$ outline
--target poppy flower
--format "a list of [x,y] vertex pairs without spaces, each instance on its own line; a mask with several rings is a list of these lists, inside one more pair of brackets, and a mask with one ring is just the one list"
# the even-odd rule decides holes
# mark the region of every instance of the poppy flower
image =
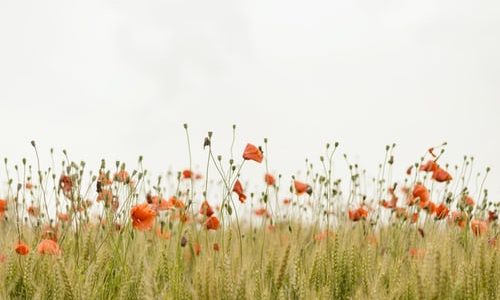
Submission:
[[73,182],[70,176],[66,175],[61,175],[61,176],[59,180],[59,185],[60,189],[62,189],[65,194],[70,193],[72,189],[73,185]]
[[478,220],[472,220],[470,224],[472,232],[477,236],[485,234],[488,230],[488,224],[486,221]]
[[40,213],[40,208],[32,205],[27,208],[27,210],[28,214],[33,217],[38,217]]
[[167,206],[170,208],[174,208],[172,207],[179,208],[184,208],[185,206],[184,202],[180,200],[174,196],[173,196],[169,198]]
[[271,216],[270,215],[266,208],[262,208],[264,207],[254,210],[254,212],[256,216],[267,217],[267,218]]
[[426,164],[420,166],[420,171],[428,172],[432,172],[436,171],[439,167],[437,163],[433,160],[428,160],[426,163]]
[[419,214],[418,212],[414,212],[412,215],[412,219],[411,222],[413,223],[417,223],[417,222],[419,218]]
[[214,243],[213,246],[213,250],[217,252],[220,250],[220,247],[218,243]]
[[411,249],[410,247],[408,253],[410,257],[414,258],[421,259],[425,256],[426,252],[425,249],[415,248],[412,247]]
[[445,170],[441,168],[439,168],[433,172],[432,179],[433,179],[438,182],[448,182],[452,180],[452,176]]
[[419,183],[417,183],[414,187],[412,192],[412,196],[415,198],[419,198],[421,202],[427,203],[430,199],[430,194],[428,190],[423,184]]
[[475,203],[472,197],[468,196],[467,195],[464,199],[464,202],[469,206],[473,207],[475,204]]
[[146,199],[147,203],[151,204],[155,210],[160,211],[168,210],[169,209],[173,207],[171,206],[167,200],[158,196],[153,196],[149,193],[146,195]]
[[37,252],[40,254],[55,255],[60,255],[61,251],[58,244],[54,241],[50,239],[44,239],[38,244],[37,248]]
[[156,215],[156,212],[152,209],[148,203],[139,204],[132,207],[131,211],[131,215],[133,222],[133,227],[138,230],[142,231],[146,231],[151,229],[154,223]]
[[274,186],[276,182],[276,180],[274,176],[268,173],[266,173],[264,177],[265,183],[269,186]]
[[109,174],[105,172],[101,171],[100,171],[99,175],[98,180],[102,186],[107,186],[112,184],[112,180],[109,178]]
[[28,245],[21,241],[19,241],[15,248],[16,253],[18,253],[20,255],[25,256],[29,254],[30,249]]
[[396,207],[394,210],[397,219],[407,220],[408,218],[408,213],[405,208],[401,207]]
[[3,217],[5,213],[5,212],[7,209],[7,201],[3,199],[0,199],[0,217]]
[[398,198],[395,194],[393,189],[391,188],[390,187],[389,192],[391,195],[391,200],[389,201],[383,200],[381,201],[381,205],[386,208],[396,208],[397,203],[398,199]]
[[198,180],[203,179],[203,175],[199,173],[198,172],[195,176],[195,179]]
[[70,220],[68,219],[70,219],[68,214],[66,213],[59,212],[57,215],[57,218],[62,222],[66,222]]
[[287,198],[283,199],[283,204],[285,205],[289,205],[291,203],[291,199]]
[[201,252],[201,245],[199,243],[195,243],[193,247],[193,249],[195,253],[196,256],[199,256]]
[[238,180],[237,179],[233,187],[233,192],[234,192],[238,195],[240,203],[244,203],[247,197],[244,193],[243,188],[240,181]]
[[359,208],[354,210],[349,210],[348,213],[349,219],[356,222],[362,219],[366,219],[368,216],[368,211],[362,207]]
[[437,206],[435,210],[436,216],[437,219],[441,220],[448,216],[450,210],[449,209],[444,203],[441,203],[441,204]]
[[182,178],[184,179],[188,179],[192,178],[193,174],[191,170],[187,169],[183,170],[182,174]]
[[213,215],[207,219],[205,223],[207,231],[208,230],[215,230],[219,229],[220,225],[220,223],[217,217]]
[[458,226],[463,229],[465,228],[467,221],[467,217],[464,212],[459,211],[455,211],[451,213],[450,220]]
[[128,179],[130,178],[128,172],[124,169],[122,168],[121,170],[116,173],[114,177],[116,181],[121,183],[125,183],[130,180]]
[[243,159],[247,160],[251,160],[261,163],[263,159],[263,154],[261,150],[255,146],[249,143],[245,147],[243,155]]
[[294,185],[295,191],[297,195],[301,195],[305,193],[306,193],[310,195],[312,194],[312,189],[309,184],[301,182],[297,180],[294,180]]
[[104,203],[109,203],[111,202],[113,198],[113,195],[111,191],[112,190],[104,189],[99,192],[96,200],[97,202],[102,201],[106,202]]
[[201,205],[199,213],[208,217],[209,217],[214,214],[214,212],[212,208],[206,199]]
[[34,185],[30,182],[26,182],[25,187],[27,190],[32,190],[33,186]]
[[329,237],[334,237],[335,235],[334,233],[328,230],[325,230],[313,236],[314,240],[319,242],[320,241],[327,239]]

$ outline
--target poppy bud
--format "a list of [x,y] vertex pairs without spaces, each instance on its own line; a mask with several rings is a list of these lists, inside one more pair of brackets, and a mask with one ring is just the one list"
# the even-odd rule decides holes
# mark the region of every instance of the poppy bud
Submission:
[[186,237],[184,236],[182,236],[181,241],[181,247],[185,247],[186,246],[188,241]]
[[209,137],[205,137],[203,146],[204,150],[206,146],[210,146],[211,144],[210,139]]

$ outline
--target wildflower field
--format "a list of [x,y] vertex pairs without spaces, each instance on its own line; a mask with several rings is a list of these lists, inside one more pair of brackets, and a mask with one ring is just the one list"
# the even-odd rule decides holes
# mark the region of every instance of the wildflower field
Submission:
[[[447,143],[429,148],[425,145],[414,162],[401,162],[409,166],[405,174],[393,174],[395,144],[387,146],[385,157],[373,178],[339,151],[340,145],[335,142],[326,145],[323,155],[295,176],[284,176],[270,171],[267,153],[268,140],[251,141],[242,149],[232,149],[227,156],[215,154],[216,145],[210,132],[202,141],[191,141],[185,124],[189,158],[186,168],[156,176],[149,173],[140,157],[136,165],[103,161],[99,170],[88,170],[85,162],[73,162],[64,150],[62,161],[45,166],[40,163],[41,150],[32,141],[34,160],[11,161],[5,157],[5,166],[0,175],[2,186],[0,197],[0,299],[500,299],[500,255],[498,218],[499,202],[489,198],[485,182],[490,169],[486,168],[478,173],[473,168],[473,158],[467,156],[455,165],[444,163]],[[190,151],[204,151],[206,158],[199,169],[193,167]],[[245,167],[252,163],[260,168],[260,176],[251,178],[245,177]],[[333,167],[346,167],[349,176],[340,178]]]

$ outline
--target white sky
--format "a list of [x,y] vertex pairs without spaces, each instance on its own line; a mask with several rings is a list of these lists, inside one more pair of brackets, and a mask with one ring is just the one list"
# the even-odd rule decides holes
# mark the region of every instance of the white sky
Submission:
[[302,168],[305,156],[316,161],[327,141],[341,141],[341,149],[374,175],[384,155],[384,144],[397,142],[396,171],[402,172],[431,146],[448,140],[449,146],[444,161],[460,164],[463,154],[473,154],[480,168],[493,167],[488,185],[492,199],[500,198],[500,142],[498,137],[500,105],[500,1],[423,0],[419,1],[362,0],[344,1],[223,1],[4,1],[0,5],[0,156],[18,160],[25,156],[33,162],[34,156],[28,141],[35,139],[46,157],[50,148],[67,149],[74,160],[84,159],[94,168],[102,157],[135,162],[137,155],[145,155],[145,166],[156,171],[188,165],[182,122],[190,123],[195,161],[202,165],[205,157],[200,145],[207,130],[215,131],[215,147],[227,157],[232,123],[238,124],[238,154],[247,141],[259,144],[265,136],[269,138],[271,170],[287,173]]

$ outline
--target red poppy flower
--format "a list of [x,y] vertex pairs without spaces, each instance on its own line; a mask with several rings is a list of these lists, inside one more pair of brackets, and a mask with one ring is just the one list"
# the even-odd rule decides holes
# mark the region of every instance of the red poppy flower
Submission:
[[133,223],[134,228],[140,231],[146,231],[151,229],[155,221],[156,213],[151,206],[147,203],[142,203],[144,204],[139,204],[132,207],[131,212],[131,216]]
[[199,213],[208,217],[209,217],[214,214],[214,212],[212,208],[206,199],[201,205]]
[[172,207],[179,208],[184,208],[185,206],[184,202],[178,199],[174,196],[173,196],[169,198],[167,206],[170,208],[174,208]]
[[219,229],[220,225],[220,223],[217,217],[213,215],[207,219],[205,223],[207,231],[208,230],[215,230]]
[[415,248],[409,248],[409,250],[408,252],[410,257],[417,258],[417,259],[421,259],[425,256],[426,252],[425,249]]
[[60,255],[61,251],[58,244],[54,241],[50,239],[44,239],[38,244],[37,248],[37,252],[40,254],[55,255]]
[[261,208],[254,210],[255,215],[258,216],[265,217],[269,218],[270,216],[269,211],[268,213],[267,209],[262,207],[263,208]]
[[8,206],[7,205],[7,201],[3,199],[0,199],[0,217],[3,217]]
[[201,245],[199,243],[195,243],[193,247],[193,249],[195,253],[196,256],[199,256],[201,252]]
[[436,171],[439,167],[437,163],[433,160],[428,160],[426,163],[426,164],[420,166],[420,171],[428,172],[432,172]]
[[433,179],[438,182],[448,182],[452,180],[452,176],[445,170],[441,168],[439,168],[433,172],[432,179]]
[[362,219],[366,219],[368,216],[368,211],[362,207],[359,208],[354,210],[349,210],[348,213],[349,219],[351,219],[353,221],[358,221]]
[[428,190],[423,184],[419,183],[418,183],[414,186],[412,194],[412,196],[415,198],[419,197],[420,201],[421,202],[427,203],[430,199],[430,194]]
[[458,226],[463,229],[465,228],[467,222],[467,218],[466,214],[460,211],[456,211],[452,212],[450,217],[450,221],[454,223]]
[[443,219],[448,216],[449,212],[449,208],[443,203],[441,203],[441,204],[437,206],[435,210],[437,220],[438,219]]
[[289,205],[291,202],[291,200],[287,198],[283,199],[283,204],[285,205]]
[[73,183],[71,177],[66,175],[61,175],[61,176],[59,180],[59,186],[63,191],[66,194],[72,191]]
[[410,222],[415,223],[417,222],[419,218],[419,214],[418,212],[414,212],[412,216],[412,221]]
[[263,154],[261,150],[255,146],[251,144],[247,144],[243,154],[243,159],[247,160],[251,160],[261,163],[263,159]]
[[193,174],[191,170],[187,169],[183,170],[182,174],[182,178],[184,179],[188,179],[192,178]]
[[220,250],[220,247],[218,243],[214,243],[213,246],[213,250],[217,252]]
[[398,199],[398,198],[395,194],[394,190],[391,188],[390,187],[389,192],[391,195],[391,200],[389,201],[383,200],[381,201],[381,205],[386,208],[396,208],[397,203]]
[[268,173],[266,173],[264,179],[267,185],[271,186],[275,185],[276,181],[275,177],[272,175]]
[[489,223],[496,221],[498,218],[498,214],[497,216],[496,211],[488,211],[488,222],[491,222]]
[[305,193],[308,193],[310,196],[312,192],[312,189],[309,184],[298,181],[299,180],[294,180],[294,184],[295,192],[297,195],[301,195]]
[[109,178],[109,174],[101,170],[98,179],[98,180],[102,186],[106,186],[111,185],[113,181]]
[[21,255],[25,256],[29,254],[30,249],[28,245],[21,241],[19,241],[15,248],[16,254],[17,252],[20,256]]
[[238,180],[237,179],[233,187],[233,192],[234,192],[238,195],[240,203],[244,203],[247,197],[246,196],[244,193],[243,188],[240,181]]

